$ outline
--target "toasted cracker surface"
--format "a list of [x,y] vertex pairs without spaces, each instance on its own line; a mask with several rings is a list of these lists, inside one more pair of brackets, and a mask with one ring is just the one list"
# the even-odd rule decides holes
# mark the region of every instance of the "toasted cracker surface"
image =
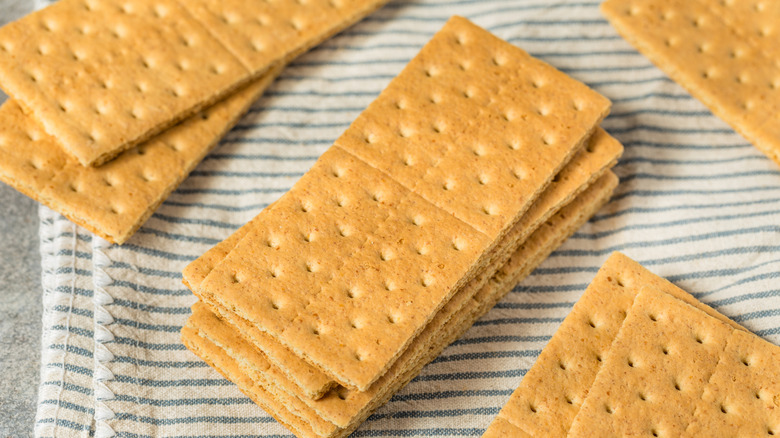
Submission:
[[700,399],[697,403],[693,418],[682,437],[708,436],[713,437],[754,436],[756,437],[780,435],[780,348],[751,333],[740,331],[734,331],[728,341],[725,351],[721,352],[719,362]]
[[339,146],[388,174],[405,187],[484,233],[499,236],[511,227],[530,205],[549,179],[559,171],[596,128],[609,109],[610,103],[585,85],[460,17],[453,17],[448,22],[335,143]]

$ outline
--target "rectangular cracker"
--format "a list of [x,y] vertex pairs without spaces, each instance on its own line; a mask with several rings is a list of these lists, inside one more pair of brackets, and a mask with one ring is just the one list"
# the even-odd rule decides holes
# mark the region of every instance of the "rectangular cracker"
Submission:
[[[347,391],[342,387],[338,387],[326,394],[322,400],[315,401],[302,392],[286,378],[281,380],[276,373],[269,373],[264,379],[275,382],[273,387],[265,387],[272,394],[284,392],[301,400],[314,410],[317,415],[341,427],[346,427],[363,413],[370,405],[370,401],[387,392],[388,382],[393,382],[398,373],[418,361],[428,345],[439,339],[446,338],[447,326],[458,326],[458,320],[478,311],[483,305],[473,297],[478,293],[484,293],[485,286],[496,271],[505,262],[503,258],[494,262],[496,265],[479,274],[483,279],[472,280],[463,290],[459,292],[440,310],[408,349],[383,377],[366,391]],[[616,182],[613,176],[600,179],[594,184],[594,188],[587,190],[578,201],[577,205],[593,203],[595,197],[613,189]],[[224,309],[216,308],[217,312],[223,317],[232,330],[237,330],[247,340],[241,324],[231,324],[234,320],[229,312],[225,314]],[[266,367],[264,362],[256,367],[252,366],[252,360],[244,360],[243,365],[250,368],[244,370],[251,376],[265,373]],[[299,375],[303,370],[283,370],[271,360],[274,369],[283,371],[287,375]],[[234,354],[230,348],[225,346],[226,342],[219,342],[230,354]],[[590,210],[573,206],[570,210],[588,211]],[[516,240],[525,240],[526,234],[519,234]],[[570,220],[576,223],[577,218],[575,213]],[[548,239],[555,243],[554,236]],[[522,264],[527,264],[528,260],[522,260]],[[256,340],[248,342],[256,345]],[[264,346],[258,351],[264,351]]]
[[45,133],[24,113],[15,101],[9,101],[0,106],[0,180],[67,217],[71,221],[113,243],[122,244],[136,231],[240,118],[280,72],[283,67],[276,67],[229,98],[209,108],[139,146],[135,149],[124,152],[109,163],[98,168],[84,167],[75,159],[63,152],[56,140]]
[[[198,294],[243,317],[343,385],[364,390],[380,377],[447,300],[487,263],[493,249],[574,153],[578,150],[610,107],[608,101],[579,83],[459,17],[453,17],[313,168],[318,178],[309,173],[272,207],[262,211],[258,227],[247,234],[223,261],[210,272],[197,290]],[[441,179],[434,194],[429,183],[413,188],[399,166],[388,167],[369,158],[379,148],[388,156],[403,157],[413,149],[427,156],[408,157],[406,168],[422,170],[421,180],[443,172],[456,179],[451,186]],[[501,76],[503,88],[491,89],[486,77]],[[434,90],[433,104],[413,100]],[[453,87],[476,86],[474,98]],[[481,200],[479,206],[461,203],[465,195]],[[463,168],[476,170],[467,179]],[[525,113],[538,110],[538,117]]]
[[733,326],[652,287],[645,287],[636,298],[572,426],[570,437],[602,436],[771,436],[780,424],[780,416],[772,399],[779,387],[780,368],[770,360],[780,358],[780,348]]
[[[84,168],[75,159],[62,151],[59,142],[43,132],[31,118],[25,115],[17,102],[9,100],[0,109],[0,180],[64,215],[74,222],[113,243],[121,244],[128,240],[219,140],[280,73],[286,63],[298,56],[302,51],[348,26],[378,6],[382,2],[363,2],[359,9],[340,8],[341,13],[347,14],[333,23],[327,32],[321,28],[308,36],[301,48],[291,51],[282,59],[282,63],[274,66],[260,77],[233,95],[144,143],[135,150],[121,154],[109,164],[98,169]],[[114,200],[115,205],[107,203],[107,199]]]
[[[137,0],[130,3],[118,0],[62,0],[0,29],[0,83],[8,94],[73,156],[83,165],[99,165],[224,97],[237,88],[346,27],[382,5],[387,0],[354,0],[341,3],[313,0],[305,6],[295,2],[271,5],[261,0],[238,2],[179,2],[175,0]],[[224,13],[209,20],[197,10],[187,9],[216,4]],[[244,46],[246,50],[237,50],[236,44]]]
[[[738,328],[737,324],[666,280],[653,274],[623,254],[615,252],[610,256],[554,335],[498,415],[532,436],[565,437],[587,394],[636,296],[644,286],[649,285],[694,306],[719,320]],[[492,434],[492,424],[487,433]]]
[[698,0],[606,0],[601,7],[602,12],[622,36],[655,64],[771,159],[780,164],[780,62],[780,50],[777,45],[780,19],[780,5],[775,1],[742,0],[738,1]]
[[229,0],[216,1],[208,0],[189,0],[181,3],[193,16],[207,27],[213,36],[241,61],[250,71],[259,73],[280,60],[296,56],[345,29],[384,5],[389,0],[307,0],[303,1]]
[[[610,171],[550,220],[550,226],[539,232],[533,234],[513,257],[514,263],[502,270],[507,274],[493,279],[482,290],[481,296],[496,300],[514,287],[518,277],[528,275],[564,239],[575,231],[608,200],[617,183],[617,178]],[[383,404],[398,390],[419,373],[420,368],[436,357],[444,348],[461,335],[489,308],[476,305],[465,308],[458,316],[451,319],[449,325],[431,333],[427,346],[419,337],[415,342],[415,349],[423,350],[415,355],[416,359],[407,364],[403,360],[396,362],[390,372],[379,381],[388,387],[380,392],[372,387],[373,396],[360,398],[364,408],[359,410],[347,425],[331,436],[346,436],[359,426],[371,412]],[[321,418],[312,409],[294,412],[284,408],[285,404],[274,399],[268,389],[252,382],[238,364],[237,360],[224,351],[213,350],[205,355],[199,345],[215,345],[212,341],[201,336],[195,327],[203,317],[202,308],[196,309],[182,334],[184,344],[208,362],[214,364],[216,358],[229,365],[229,370],[217,364],[217,369],[235,383],[261,406],[272,406],[268,411],[300,437],[324,436],[314,433],[311,425]],[[344,407],[356,404],[358,392],[342,389],[340,393],[320,402]],[[225,323],[222,327],[222,333],[229,333],[234,330]],[[412,357],[410,350],[404,354]]]
[[556,174],[593,132],[609,110],[611,102],[585,85],[461,17],[455,16],[427,43],[419,53],[337,140],[335,144],[390,175],[403,186],[487,235],[500,237],[511,228],[539,194],[550,178]]
[[63,0],[0,28],[0,83],[8,94],[72,155],[83,165],[98,165],[225,95],[251,78],[250,72],[175,0],[140,0],[129,3],[117,0]]
[[[612,167],[622,152],[622,145],[600,128],[589,140],[587,146],[576,155],[559,174],[526,214],[521,222],[515,226],[518,241],[524,241],[529,233],[570,201],[603,173],[607,168]],[[221,316],[238,329],[246,339],[253,343],[266,354],[271,362],[288,374],[289,380],[301,391],[310,398],[317,399],[335,384],[329,377],[299,358],[289,350],[242,318],[220,307],[217,303],[209,302]],[[254,227],[258,219],[255,218],[232,235],[186,267],[183,273],[183,282],[191,289],[195,289],[215,264],[219,263],[235,245],[241,237]]]

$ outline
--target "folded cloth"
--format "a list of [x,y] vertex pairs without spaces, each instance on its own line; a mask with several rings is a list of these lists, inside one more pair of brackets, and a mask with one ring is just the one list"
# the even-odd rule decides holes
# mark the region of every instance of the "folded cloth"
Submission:
[[597,1],[555,2],[540,0],[398,0],[292,64],[242,121],[126,245],[114,247],[41,208],[41,246],[44,274],[44,332],[36,436],[214,436],[277,436],[288,432],[180,343],[179,332],[195,299],[181,283],[180,272],[188,263],[243,224],[285,192],[453,14],[461,15],[595,88],[615,103],[603,126],[627,147],[616,169],[622,182],[610,204],[414,380],[359,428],[356,435],[480,436],[610,253],[618,249],[772,343],[780,343],[780,310],[777,303],[780,257],[780,170],[623,41],[601,16]]

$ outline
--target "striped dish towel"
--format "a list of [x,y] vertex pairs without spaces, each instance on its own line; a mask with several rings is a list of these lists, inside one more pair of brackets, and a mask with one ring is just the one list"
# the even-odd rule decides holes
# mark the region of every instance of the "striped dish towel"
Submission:
[[398,0],[293,63],[240,123],[126,245],[116,248],[80,229],[45,208],[40,208],[44,295],[44,334],[39,407],[35,429],[36,436],[128,437],[287,436],[287,431],[181,345],[178,334],[195,299],[181,283],[181,269],[284,193],[452,15],[462,15],[586,83],[613,100],[615,107],[603,126],[626,145],[626,154],[616,169],[622,180],[611,203],[460,339],[357,430],[356,436],[479,436],[504,403],[611,251],[622,251],[775,344],[780,343],[780,170],[622,40],[600,15],[597,0]]

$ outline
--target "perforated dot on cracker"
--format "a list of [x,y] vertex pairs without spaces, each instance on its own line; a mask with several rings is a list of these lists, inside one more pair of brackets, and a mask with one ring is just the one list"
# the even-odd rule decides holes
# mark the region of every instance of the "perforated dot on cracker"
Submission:
[[83,165],[98,165],[224,97],[245,83],[284,63],[381,6],[386,0],[324,0],[269,2],[178,2],[174,0],[99,1],[95,0],[63,0],[0,29],[0,83],[8,94],[73,156]]
[[770,158],[780,165],[780,56],[777,41],[780,34],[780,5],[777,1],[757,0],[607,0],[602,5],[603,13],[623,37],[654,63]]
[[[297,435],[301,437],[315,437],[322,436],[337,437],[346,436],[359,426],[372,411],[387,401],[389,397],[415,376],[423,366],[432,360],[450,343],[459,336],[490,308],[475,300],[471,299],[451,316],[436,315],[443,323],[432,324],[404,355],[368,392],[361,392],[342,388],[331,391],[322,399],[315,401],[297,397],[305,403],[304,408],[288,399],[292,394],[284,390],[279,377],[269,383],[275,371],[268,372],[265,376],[257,369],[266,367],[264,360],[256,357],[256,350],[244,338],[236,337],[234,328],[216,318],[203,305],[197,305],[182,334],[183,340],[188,347],[235,383],[249,396]],[[497,300],[510,290],[519,279],[527,275],[564,239],[571,234],[608,200],[617,183],[615,175],[608,172],[547,222],[548,226],[532,234],[512,257],[512,262],[502,269],[503,275],[492,278],[479,292],[485,303]],[[322,420],[338,426],[334,429],[323,427]]]
[[[444,304],[489,261],[493,250],[551,180],[585,142],[609,109],[609,102],[594,91],[457,16],[448,23],[287,195],[260,214],[259,227],[249,232],[198,286],[198,294],[246,319],[344,386],[365,390],[385,372]],[[468,95],[472,85],[476,94]]]

